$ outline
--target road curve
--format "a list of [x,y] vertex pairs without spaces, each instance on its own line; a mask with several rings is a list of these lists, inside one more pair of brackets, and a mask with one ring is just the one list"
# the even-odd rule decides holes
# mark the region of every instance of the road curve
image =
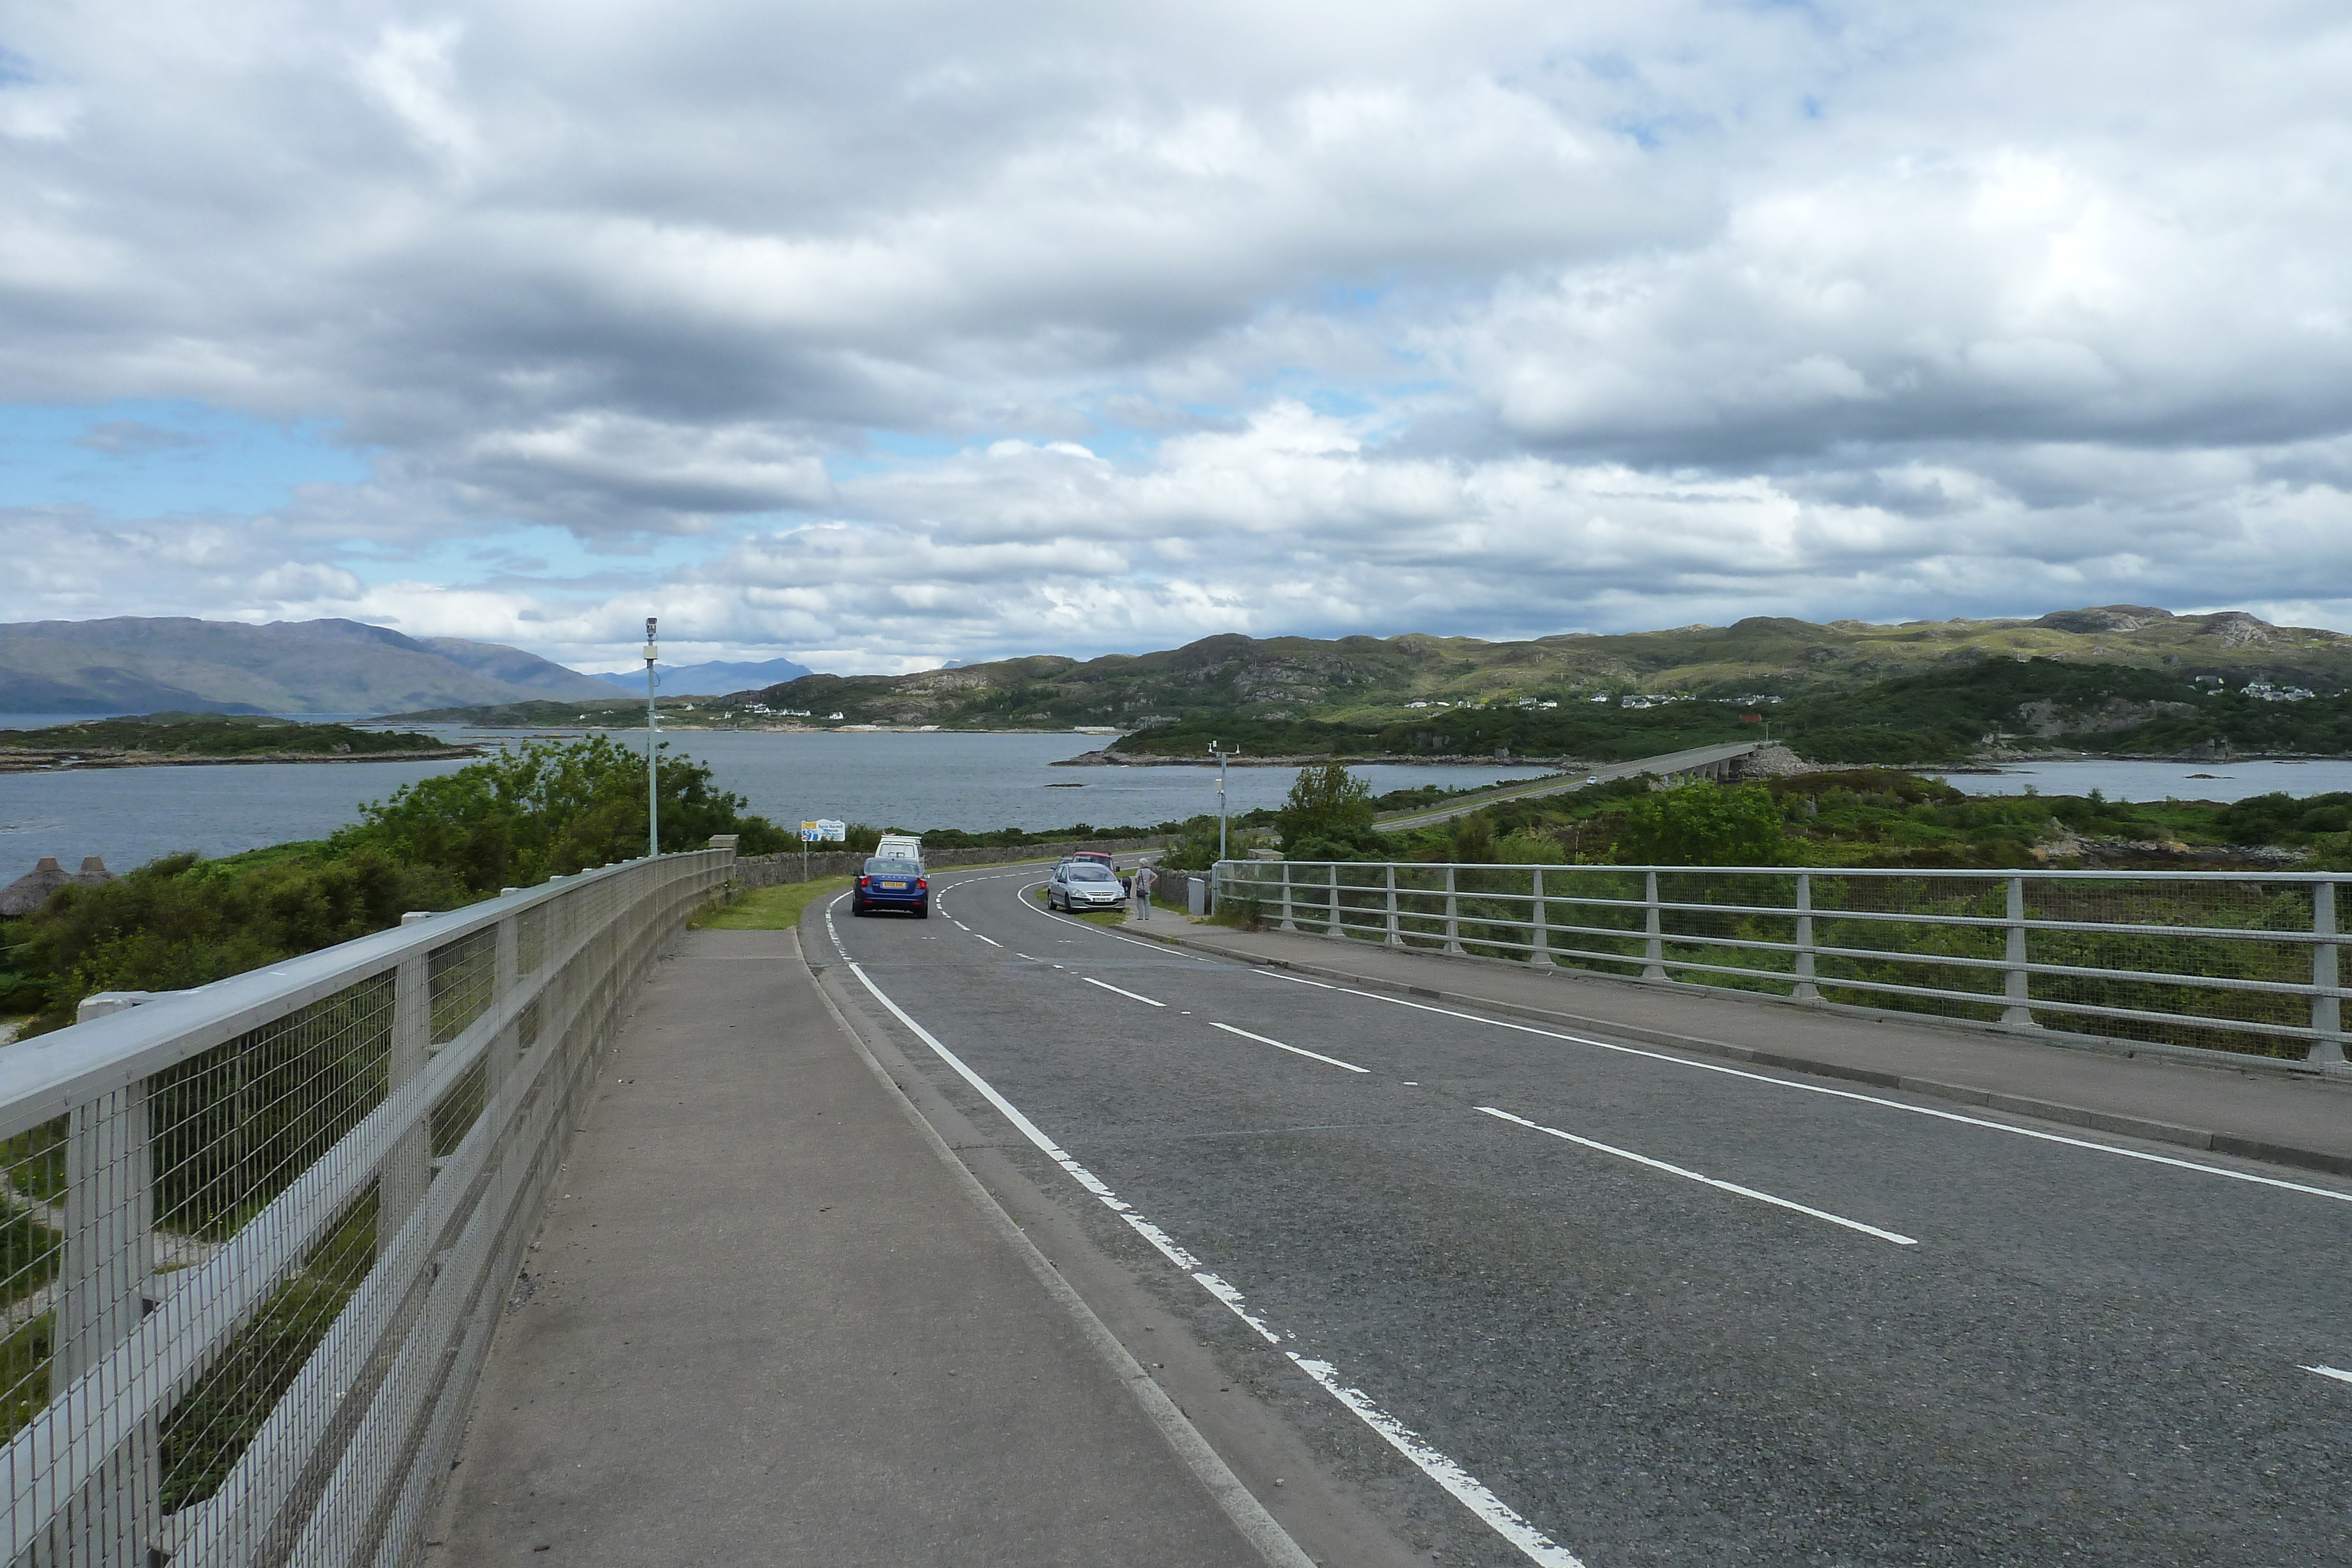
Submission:
[[2118,1159],[2095,1137],[2051,1142],[1793,1075],[1740,1070],[1179,953],[1034,907],[1033,869],[939,875],[933,920],[829,918],[857,993],[931,1087],[1184,1323],[1232,1386],[1272,1413],[1402,1537],[1445,1563],[2048,1564],[2339,1568],[2352,1558],[2352,1320],[2344,1310],[2345,1258],[2352,1255],[2352,1183],[2210,1160]]

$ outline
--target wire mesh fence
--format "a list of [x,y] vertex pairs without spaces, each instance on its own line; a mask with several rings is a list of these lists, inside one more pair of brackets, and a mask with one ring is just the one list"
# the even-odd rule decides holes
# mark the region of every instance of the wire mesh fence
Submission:
[[604,868],[184,994],[92,998],[80,1026],[0,1053],[0,1477],[6,1562],[45,1567],[396,1563],[413,1556],[496,1315],[604,1049],[646,964],[726,881],[732,852],[712,851]]
[[1267,925],[1398,947],[1728,988],[1801,1001],[1907,1011],[2012,1029],[2043,1028],[2159,1044],[2330,1063],[2344,1061],[2336,878],[2324,873],[2011,873],[1686,867],[1544,866],[1224,861],[1213,873],[1220,903],[1252,907]]

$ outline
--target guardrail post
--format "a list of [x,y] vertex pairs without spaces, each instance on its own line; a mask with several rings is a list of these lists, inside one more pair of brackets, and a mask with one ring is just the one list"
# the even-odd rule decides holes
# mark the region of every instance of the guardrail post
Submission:
[[[430,1052],[432,1030],[429,953],[419,949],[401,960],[394,970],[394,1013],[387,1055],[386,1091],[393,1093],[423,1071]],[[394,1145],[379,1176],[378,1252],[386,1249],[422,1197],[430,1180],[430,1118],[424,1118]],[[428,914],[414,913],[403,916],[404,925],[431,917]]]
[[2007,925],[2002,1024],[2008,1027],[2030,1028],[2036,1027],[2029,1004],[2029,976],[2024,967],[2027,959],[2023,881],[2021,876],[2007,879]]
[[[153,1302],[152,1172],[146,1084],[141,1082],[74,1106],[68,1117],[64,1207],[65,1235],[53,1323],[52,1397],[108,1357],[137,1327]],[[47,1552],[33,1554],[46,1568],[147,1568],[161,1525],[158,1421],[145,1419],[100,1466],[46,1534]],[[77,1022],[137,1004],[126,998],[80,1009]],[[127,1397],[129,1388],[100,1389],[100,1402]]]
[[1667,977],[1663,963],[1663,943],[1658,874],[1654,870],[1645,873],[1644,903],[1645,926],[1644,966],[1642,977],[1645,980],[1664,980]]
[[1449,864],[1445,870],[1444,952],[1459,955],[1464,951],[1459,939],[1459,915],[1455,866]]
[[1801,1002],[1818,1002],[1821,998],[1816,978],[1811,873],[1800,873],[1796,878],[1795,981],[1791,998]]
[[[2340,998],[2333,995],[2315,995],[2311,1000],[2311,1026],[2315,1038],[2305,1058],[2309,1062],[2339,1065],[2347,1061],[2342,1028]],[[2336,935],[2336,883],[2323,881],[2313,886],[2313,927],[2315,937],[2331,938]],[[2314,943],[2312,979],[2313,987],[2333,991],[2338,985],[2337,945],[2330,939]]]
[[1384,946],[1396,947],[1403,946],[1400,927],[1398,894],[1395,864],[1390,863],[1384,867],[1385,915]]
[[[495,927],[495,978],[492,1005],[499,1005],[513,995],[520,981],[518,919],[509,915]],[[518,1055],[519,1021],[508,1024],[486,1054],[484,1090],[485,1104],[494,1102],[501,1091],[509,1068]]]
[[1286,931],[1295,931],[1292,880],[1289,862],[1281,862],[1281,916],[1277,928]]
[[1542,867],[1535,867],[1531,873],[1531,899],[1530,949],[1527,961],[1532,966],[1546,969],[1552,966],[1548,945],[1548,923]]
[[1336,862],[1328,866],[1329,904],[1328,936],[1336,938],[1344,938],[1341,918],[1339,881]]

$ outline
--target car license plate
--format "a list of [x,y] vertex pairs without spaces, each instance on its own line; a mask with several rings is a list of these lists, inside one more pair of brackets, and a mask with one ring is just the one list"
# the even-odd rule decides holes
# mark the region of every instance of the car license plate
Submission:
[[908,885],[905,881],[897,881],[893,882],[885,882],[880,884],[885,890],[895,891],[904,891]]

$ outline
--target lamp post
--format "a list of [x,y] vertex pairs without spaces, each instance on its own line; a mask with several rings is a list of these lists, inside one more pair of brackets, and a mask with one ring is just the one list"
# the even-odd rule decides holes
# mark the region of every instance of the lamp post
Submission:
[[646,755],[648,776],[649,856],[658,856],[658,790],[656,738],[657,725],[655,665],[657,656],[656,635],[657,617],[648,616],[646,622],[646,639],[643,653],[646,666],[647,685],[647,727]]
[[1217,759],[1219,767],[1217,788],[1219,809],[1220,835],[1219,858],[1221,862],[1228,858],[1227,835],[1226,765],[1228,758],[1240,755],[1238,747],[1229,751],[1221,749],[1219,744],[1212,741],[1209,750]]

